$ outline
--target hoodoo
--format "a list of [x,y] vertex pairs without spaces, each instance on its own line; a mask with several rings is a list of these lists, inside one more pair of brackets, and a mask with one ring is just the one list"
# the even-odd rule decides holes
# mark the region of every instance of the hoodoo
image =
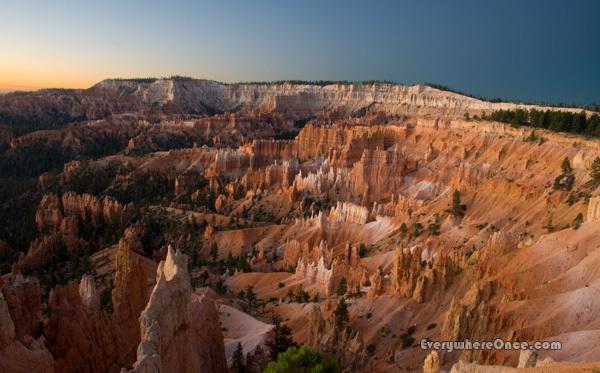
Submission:
[[[310,84],[306,83],[225,84],[212,81],[175,78],[150,80],[106,80],[86,90],[48,91],[0,96],[0,119],[13,123],[20,116],[50,123],[59,116],[71,124],[22,134],[11,132],[1,145],[0,171],[35,178],[0,206],[8,235],[0,231],[0,371],[5,372],[123,372],[272,372],[303,354],[334,371],[379,372],[504,371],[547,367],[553,371],[592,368],[600,358],[600,349],[582,342],[600,338],[595,326],[600,321],[597,266],[600,262],[600,190],[592,166],[600,155],[600,140],[556,131],[552,127],[507,124],[502,113],[527,113],[593,126],[598,114],[577,109],[490,102],[422,85],[406,86],[386,83]],[[515,349],[449,350],[420,347],[424,341],[502,340],[507,343],[553,342],[562,348],[542,348],[528,356]]]

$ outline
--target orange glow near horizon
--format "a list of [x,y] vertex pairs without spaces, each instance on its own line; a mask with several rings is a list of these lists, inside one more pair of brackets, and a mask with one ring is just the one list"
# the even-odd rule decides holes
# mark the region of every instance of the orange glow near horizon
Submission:
[[34,82],[22,84],[21,81],[15,82],[0,80],[0,91],[4,91],[8,92],[13,91],[33,91],[46,88],[89,88],[92,84],[82,83],[64,84],[56,83],[56,84],[49,80],[48,83],[40,82]]
[[110,64],[105,61],[94,59],[88,56],[83,56],[77,59],[64,56],[49,58],[47,56],[34,53],[23,53],[19,55],[15,53],[0,61],[0,91],[27,90],[35,90],[45,88],[88,88],[102,80],[109,78],[117,78],[158,76],[153,69],[136,68],[126,64],[122,67]]
[[43,88],[87,88],[91,86],[101,79],[95,80],[97,76],[90,76],[80,71],[70,71],[66,68],[58,70],[49,68],[48,71],[35,65],[12,67],[0,62],[0,90],[4,91],[23,90],[35,90]]

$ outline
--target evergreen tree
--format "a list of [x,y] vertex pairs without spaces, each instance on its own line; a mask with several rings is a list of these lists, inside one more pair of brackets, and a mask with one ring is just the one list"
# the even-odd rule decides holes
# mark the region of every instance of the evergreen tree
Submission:
[[308,302],[310,297],[309,294],[300,287],[298,290],[298,291],[295,296],[295,302],[300,303],[306,303]]
[[338,302],[337,306],[334,312],[336,326],[341,329],[349,321],[349,317],[348,313],[347,304],[344,298],[345,297],[341,297]]
[[578,214],[574,220],[573,221],[572,226],[573,224],[573,229],[577,230],[581,225],[583,222],[584,218],[582,213],[578,213]]
[[568,157],[565,157],[562,162],[561,164],[561,168],[564,174],[569,174],[573,171],[572,170]]
[[600,157],[596,157],[591,166],[590,175],[594,181],[600,181]]
[[345,277],[342,277],[339,283],[337,288],[336,293],[339,296],[343,296],[347,291],[347,279],[346,281]]
[[460,191],[456,190],[454,190],[453,194],[451,210],[452,212],[455,216],[462,216],[463,214],[463,209],[461,203],[461,195]]
[[245,298],[248,308],[251,309],[255,307],[256,305],[257,298],[252,286],[247,286],[246,290],[243,294],[242,298]]
[[238,344],[232,358],[232,367],[235,372],[240,373],[245,373],[244,355],[243,350],[241,343],[238,343]]
[[210,251],[210,255],[214,263],[215,261],[216,263],[218,256],[218,252],[216,240],[211,243]]
[[291,329],[285,325],[281,325],[281,320],[276,316],[272,319],[274,326],[275,337],[271,342],[267,343],[271,353],[272,360],[276,360],[279,354],[286,351],[290,347],[297,347],[297,344],[293,340],[291,333]]
[[423,230],[423,226],[421,223],[417,222],[418,223],[413,224],[413,228],[414,232],[413,233],[415,237],[417,237],[421,234]]
[[565,157],[561,164],[561,168],[562,172],[554,181],[553,186],[554,189],[567,190],[567,191],[572,189],[575,180],[575,176],[571,167],[568,157]]
[[407,227],[406,223],[403,222],[400,227],[400,231],[403,233],[406,233],[408,231],[408,227]]
[[535,130],[532,130],[530,134],[525,140],[526,141],[534,142],[538,140]]
[[222,279],[219,279],[217,283],[214,286],[214,290],[219,294],[223,294],[227,293],[228,289],[227,285],[226,285]]
[[599,126],[600,124],[600,117],[595,113],[588,118],[587,114],[583,111],[576,113],[554,110],[550,110],[542,111],[534,109],[527,111],[520,109],[514,110],[500,110],[494,111],[489,114],[485,114],[481,117],[486,120],[508,123],[514,126],[519,126],[523,125],[550,129],[553,131],[561,131],[596,136],[600,136]]

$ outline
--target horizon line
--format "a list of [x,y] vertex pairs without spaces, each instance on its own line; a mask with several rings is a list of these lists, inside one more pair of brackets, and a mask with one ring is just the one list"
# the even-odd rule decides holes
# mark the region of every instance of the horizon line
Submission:
[[283,84],[287,83],[291,84],[322,85],[320,86],[335,84],[387,84],[407,86],[425,85],[431,88],[456,94],[484,101],[495,103],[499,102],[549,106],[558,107],[569,107],[580,108],[588,110],[599,111],[600,103],[594,101],[586,103],[548,102],[541,100],[537,101],[533,100],[520,100],[498,97],[485,97],[472,94],[440,84],[425,81],[409,84],[397,81],[383,79],[365,80],[330,80],[318,79],[314,80],[294,79],[273,80],[255,81],[251,80],[241,81],[221,81],[213,79],[192,77],[175,74],[175,75],[156,77],[133,77],[127,78],[123,77],[107,78],[102,79],[88,86],[74,87],[38,86],[16,85],[12,84],[4,86],[0,85],[0,94],[21,93],[34,93],[43,90],[87,90],[104,81],[114,80],[115,81],[127,81],[151,83],[160,80],[186,80],[209,81],[225,85],[246,84]]

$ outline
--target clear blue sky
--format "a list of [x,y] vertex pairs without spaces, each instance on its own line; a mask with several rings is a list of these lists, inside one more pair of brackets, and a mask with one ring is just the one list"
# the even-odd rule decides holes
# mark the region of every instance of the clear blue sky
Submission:
[[66,87],[85,87],[107,77],[165,76],[175,74],[226,81],[279,80],[283,79],[364,80],[380,79],[410,83],[430,81],[477,95],[519,100],[579,103],[600,102],[600,1],[589,0],[409,1],[284,1],[153,1],[113,0],[91,1],[3,0],[0,9],[0,88],[61,86]]

